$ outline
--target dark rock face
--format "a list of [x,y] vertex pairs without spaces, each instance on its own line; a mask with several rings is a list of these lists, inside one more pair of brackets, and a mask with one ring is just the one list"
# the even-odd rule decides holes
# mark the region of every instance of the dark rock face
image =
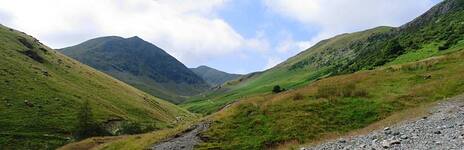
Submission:
[[417,27],[422,26],[430,22],[434,19],[435,19],[439,16],[450,13],[450,12],[455,11],[461,10],[464,8],[462,7],[464,4],[464,0],[446,0],[441,3],[435,6],[428,11],[424,14],[410,22],[400,27],[400,30],[409,29],[413,29]]
[[21,53],[36,61],[40,63],[44,63],[45,61],[45,59],[41,57],[38,53],[32,50],[25,50],[27,51],[22,51]]
[[81,62],[97,69],[111,75],[116,78],[155,96],[177,103],[182,102],[184,96],[191,96],[205,91],[209,89],[209,85],[200,77],[190,70],[183,64],[160,48],[137,37],[125,38],[112,36],[110,37],[103,37],[90,40],[75,46],[65,48],[59,51]]

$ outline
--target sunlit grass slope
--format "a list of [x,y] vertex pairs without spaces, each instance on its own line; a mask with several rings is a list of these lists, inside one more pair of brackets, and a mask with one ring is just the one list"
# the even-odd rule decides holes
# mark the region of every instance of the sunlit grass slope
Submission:
[[76,113],[84,101],[88,101],[93,109],[94,117],[97,121],[105,124],[115,120],[122,120],[139,122],[145,124],[153,124],[158,128],[165,128],[172,125],[178,116],[187,117],[192,116],[189,112],[165,101],[151,96],[100,72],[67,57],[47,47],[32,37],[15,30],[0,25],[0,126],[0,149],[53,149],[70,141],[71,134],[76,123]]
[[287,142],[302,143],[314,141],[326,135],[337,134],[343,134],[353,130],[365,127],[377,121],[384,119],[396,112],[426,104],[464,93],[464,57],[463,46],[452,48],[447,52],[456,51],[451,54],[429,58],[424,60],[398,65],[388,65],[375,70],[363,71],[352,74],[336,76],[322,79],[302,88],[278,94],[268,94],[247,98],[234,104],[227,109],[214,114],[212,118],[214,122],[209,130],[203,133],[209,140],[201,145],[199,149],[262,149],[276,146]]

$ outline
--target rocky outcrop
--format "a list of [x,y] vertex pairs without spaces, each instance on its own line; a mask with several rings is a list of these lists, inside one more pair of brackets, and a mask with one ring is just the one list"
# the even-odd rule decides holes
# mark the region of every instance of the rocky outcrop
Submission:
[[412,21],[400,27],[400,30],[414,29],[418,27],[422,26],[432,21],[438,17],[445,14],[455,11],[463,9],[464,1],[464,0],[446,0],[435,6],[425,13]]

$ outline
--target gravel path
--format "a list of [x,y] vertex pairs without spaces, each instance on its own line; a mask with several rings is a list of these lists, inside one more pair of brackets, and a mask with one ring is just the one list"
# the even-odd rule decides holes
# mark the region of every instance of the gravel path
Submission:
[[197,137],[199,133],[208,129],[210,124],[206,122],[204,122],[193,126],[189,129],[183,133],[176,135],[175,137],[154,145],[150,148],[153,150],[193,150],[195,145],[199,144],[201,141],[200,137]]
[[368,134],[332,141],[313,147],[301,148],[301,150],[335,150],[333,149],[368,150],[393,149],[398,150],[408,149],[417,150],[429,149],[436,150],[448,150],[453,149],[460,150],[464,150],[464,96],[458,96],[448,101],[440,103],[430,111],[430,115],[413,121],[408,121],[380,130],[375,131]]

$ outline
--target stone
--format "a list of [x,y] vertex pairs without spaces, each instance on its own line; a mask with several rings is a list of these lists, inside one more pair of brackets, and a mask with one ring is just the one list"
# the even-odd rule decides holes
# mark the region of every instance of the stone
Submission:
[[408,139],[408,136],[406,135],[401,135],[400,138],[403,139]]
[[392,134],[392,131],[391,130],[387,130],[383,132],[387,135]]
[[390,142],[390,146],[393,145],[401,144],[402,143],[398,140],[394,140]]
[[337,142],[341,143],[345,143],[348,142],[344,139],[341,139]]
[[381,142],[381,146],[385,149],[391,148],[390,147],[390,143],[386,140],[385,140]]

